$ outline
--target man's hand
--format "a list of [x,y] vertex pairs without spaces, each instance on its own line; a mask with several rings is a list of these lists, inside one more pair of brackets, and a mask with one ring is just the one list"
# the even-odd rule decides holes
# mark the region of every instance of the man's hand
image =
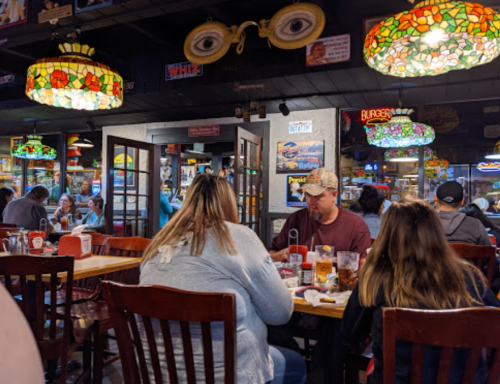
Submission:
[[290,249],[286,248],[278,252],[276,251],[270,251],[270,255],[273,261],[276,262],[284,262],[288,261],[289,257],[289,250]]

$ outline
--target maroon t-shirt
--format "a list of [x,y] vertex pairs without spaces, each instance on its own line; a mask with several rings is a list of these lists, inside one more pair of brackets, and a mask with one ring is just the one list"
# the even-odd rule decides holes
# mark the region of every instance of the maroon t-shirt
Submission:
[[[318,221],[311,219],[307,208],[297,211],[288,218],[280,234],[273,240],[269,250],[278,251],[288,247],[288,234],[290,229],[294,228],[298,230],[299,236],[299,245],[304,245],[311,248],[311,238],[314,237],[314,245],[330,245],[335,247],[335,252],[340,251],[348,251],[357,252],[364,258],[366,249],[371,247],[371,238],[369,230],[365,222],[362,217],[338,206],[339,211],[338,215],[334,222],[324,225]],[[295,244],[294,240],[291,244]]]

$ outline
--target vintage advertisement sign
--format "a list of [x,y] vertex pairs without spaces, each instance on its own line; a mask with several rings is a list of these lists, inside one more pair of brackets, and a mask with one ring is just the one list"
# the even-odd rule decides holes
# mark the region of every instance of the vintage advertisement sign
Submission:
[[208,125],[206,126],[195,126],[189,127],[188,132],[188,136],[191,137],[212,136],[219,136],[220,132],[220,126],[218,125]]
[[278,142],[277,147],[277,161],[276,172],[279,173],[300,172],[309,171],[318,168],[323,167],[324,161],[324,140],[311,140],[309,141],[286,141]]
[[351,45],[350,38],[350,34],[340,35],[322,38],[316,40],[312,43],[308,44],[306,48],[306,66],[316,66],[341,62],[350,61],[350,55]]
[[453,130],[459,125],[460,121],[456,110],[450,107],[446,106],[438,106],[434,107],[426,107],[424,111],[424,116],[423,123],[427,124],[434,128],[435,132],[440,133],[445,133]]
[[361,116],[360,118],[363,123],[365,123],[365,126],[370,128],[377,124],[382,124],[388,122],[392,117],[389,112],[394,108],[380,108],[378,109],[373,109],[361,110]]
[[9,0],[0,1],[0,28],[3,28],[24,23],[27,21],[28,0],[19,0],[15,1]]
[[165,80],[167,81],[199,76],[203,75],[203,64],[197,64],[189,62],[184,62],[182,63],[178,63],[166,65],[165,70]]
[[298,121],[290,122],[289,125],[289,134],[310,133],[312,133],[312,120],[307,120],[309,121]]
[[107,7],[113,4],[113,0],[74,0],[75,12],[76,13],[80,13],[89,11],[100,8]]
[[298,190],[306,183],[307,174],[297,174],[293,175],[287,175],[287,180],[286,187],[287,185],[286,200],[286,206],[297,207],[305,207],[306,203],[305,192]]
[[38,16],[38,22],[40,23],[49,22],[54,25],[57,24],[58,20],[62,18],[72,16],[73,13],[72,0],[48,0],[44,1],[40,1],[39,11]]

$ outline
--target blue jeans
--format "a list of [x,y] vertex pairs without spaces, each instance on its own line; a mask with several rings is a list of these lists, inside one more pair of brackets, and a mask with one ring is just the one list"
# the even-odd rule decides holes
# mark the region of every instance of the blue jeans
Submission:
[[305,363],[303,357],[298,353],[290,349],[278,346],[270,345],[269,347],[269,351],[274,363],[274,379],[266,384],[304,384],[307,376]]

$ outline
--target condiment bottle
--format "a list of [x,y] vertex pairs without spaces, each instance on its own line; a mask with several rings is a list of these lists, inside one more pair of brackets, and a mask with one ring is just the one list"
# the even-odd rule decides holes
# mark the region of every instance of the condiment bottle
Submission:
[[308,250],[307,246],[299,245],[290,245],[289,248],[289,259],[291,263],[300,263],[307,262],[307,256]]
[[302,265],[302,274],[301,285],[305,286],[309,286],[313,284],[313,276],[314,272],[313,267],[313,263],[311,262],[304,262]]

